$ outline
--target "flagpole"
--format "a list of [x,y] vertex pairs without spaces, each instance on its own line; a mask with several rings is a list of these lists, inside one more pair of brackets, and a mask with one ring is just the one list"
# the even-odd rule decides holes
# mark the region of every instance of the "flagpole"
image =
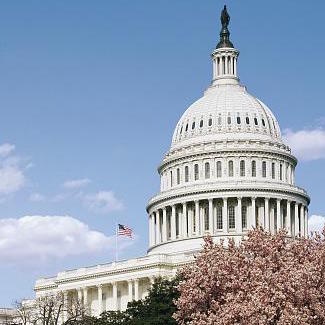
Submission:
[[115,229],[116,227],[115,240],[115,262],[117,262],[118,258],[118,225],[116,221]]

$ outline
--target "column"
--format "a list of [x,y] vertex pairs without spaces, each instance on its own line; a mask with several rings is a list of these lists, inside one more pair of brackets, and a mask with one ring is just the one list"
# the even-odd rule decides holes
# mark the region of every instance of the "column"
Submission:
[[63,316],[64,322],[67,321],[68,317],[68,293],[69,292],[65,291],[63,293]]
[[305,216],[304,212],[304,208],[303,204],[301,204],[300,209],[300,235],[301,237],[305,237],[305,232],[304,230],[305,224],[304,220]]
[[281,228],[281,200],[279,199],[276,200],[277,208],[277,216],[276,214],[277,222],[277,233]]
[[163,209],[163,223],[162,228],[163,226],[162,231],[162,238],[163,242],[167,242],[167,211],[165,206]]
[[269,198],[264,198],[264,217],[265,223],[264,227],[266,231],[270,231],[270,219],[269,202]]
[[185,238],[188,236],[187,233],[187,206],[185,201],[183,204],[182,221],[182,237]]
[[288,199],[287,201],[287,215],[286,222],[287,220],[286,228],[288,232],[288,235],[291,236],[291,203]]
[[97,286],[98,294],[98,315],[101,315],[102,311],[103,304],[102,301],[102,286],[101,284]]
[[155,213],[156,217],[156,237],[155,239],[156,245],[160,243],[160,216],[159,211],[158,209]]
[[236,67],[237,63],[237,59],[235,56],[234,61],[234,75],[237,76],[237,65]]
[[150,246],[154,246],[155,244],[155,226],[154,215],[152,214],[151,213],[150,218]]
[[82,292],[81,288],[78,288],[77,290],[78,304],[81,303],[82,303]]
[[251,228],[256,228],[256,198],[254,197],[251,198],[252,202],[252,208],[251,223]]
[[83,302],[85,307],[88,308],[88,291],[87,287],[84,287],[83,290],[83,296],[84,300]]
[[199,208],[200,214],[200,234],[203,235],[204,235],[205,231],[205,215],[203,206],[200,206],[200,210]]
[[200,217],[199,204],[199,200],[196,200],[195,203],[195,225],[196,229],[195,230],[195,234],[198,236],[200,232],[199,233],[200,221]]
[[192,237],[193,231],[193,207],[191,204],[191,207],[188,212],[188,237]]
[[213,235],[213,199],[209,199],[209,231],[210,235]]
[[132,280],[128,280],[128,302],[131,302],[133,299],[133,284]]
[[135,295],[135,299],[136,301],[139,300],[139,279],[135,279],[134,281]]
[[299,235],[299,215],[298,206],[298,202],[295,202],[295,217],[294,221],[295,237],[298,237]]
[[305,224],[304,231],[305,229],[305,235],[307,238],[309,234],[308,231],[308,209],[309,208],[305,207],[305,211],[304,216],[305,216],[304,220]]
[[118,294],[117,282],[113,282],[112,284],[113,292],[113,304],[112,309],[113,311],[117,311],[118,309],[118,297],[117,292]]
[[176,206],[174,205],[172,205],[171,223],[171,238],[172,240],[176,240]]
[[243,198],[239,197],[237,199],[237,210],[235,223],[236,231],[237,234],[241,234],[242,232],[242,199]]
[[224,234],[228,232],[228,209],[227,202],[228,198],[223,198],[223,210],[222,215],[223,219],[222,217],[223,223],[223,232]]
[[225,58],[225,74],[228,74],[229,73],[228,68],[228,57],[227,56],[223,57]]

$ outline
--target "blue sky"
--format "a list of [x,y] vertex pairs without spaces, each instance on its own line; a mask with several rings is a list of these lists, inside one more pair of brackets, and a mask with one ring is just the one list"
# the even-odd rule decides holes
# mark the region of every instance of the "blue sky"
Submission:
[[[158,164],[169,147],[174,126],[185,109],[200,96],[209,83],[211,75],[210,53],[217,43],[219,31],[219,15],[224,2],[215,0],[95,1],[6,1],[0,2],[0,277],[0,306],[10,306],[13,301],[33,296],[32,287],[39,276],[53,275],[63,269],[108,262],[113,259],[114,254],[112,237],[116,220],[132,227],[136,234],[136,240],[122,242],[121,259],[145,254],[147,245],[147,216],[145,210],[147,200],[159,190],[159,179],[156,171]],[[325,156],[324,61],[325,40],[324,1],[313,1],[312,5],[304,1],[257,1],[227,1],[231,18],[230,28],[232,41],[241,52],[238,67],[241,82],[247,86],[249,91],[265,102],[277,116],[283,132],[300,160],[297,170],[297,184],[307,189],[312,198],[310,213],[317,228],[322,223],[325,212],[323,183],[325,183],[324,160]]]

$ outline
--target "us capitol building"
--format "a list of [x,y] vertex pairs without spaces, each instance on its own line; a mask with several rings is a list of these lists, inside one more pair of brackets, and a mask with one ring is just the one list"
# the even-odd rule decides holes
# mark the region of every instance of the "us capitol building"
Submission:
[[229,17],[225,7],[221,16],[222,28],[220,34],[220,40],[211,55],[212,65],[212,81],[201,97],[186,110],[176,125],[169,151],[165,155],[158,169],[160,177],[160,192],[149,200],[147,207],[149,230],[149,248],[146,256],[123,261],[61,272],[54,277],[37,280],[35,287],[36,297],[62,291],[67,304],[72,297],[77,297],[89,307],[93,315],[97,315],[106,310],[125,310],[129,301],[144,298],[155,276],[173,277],[178,268],[192,261],[194,253],[198,252],[202,246],[204,236],[211,235],[215,241],[234,239],[238,243],[248,230],[260,225],[273,234],[281,228],[287,229],[289,237],[306,237],[309,231],[307,226],[309,198],[305,190],[295,185],[295,169],[298,161],[292,154],[290,148],[282,141],[279,125],[271,110],[261,101],[247,92],[246,87],[240,84],[237,67],[239,52],[233,45],[229,38]]

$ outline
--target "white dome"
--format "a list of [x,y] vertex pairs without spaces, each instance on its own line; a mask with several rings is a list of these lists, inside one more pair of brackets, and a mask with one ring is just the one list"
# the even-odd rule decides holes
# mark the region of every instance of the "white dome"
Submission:
[[203,96],[189,107],[182,116],[177,125],[173,135],[172,144],[172,149],[187,146],[194,144],[216,141],[246,140],[267,141],[282,143],[280,129],[276,119],[268,107],[259,100],[248,93],[245,87],[238,84],[213,85],[207,89]]

